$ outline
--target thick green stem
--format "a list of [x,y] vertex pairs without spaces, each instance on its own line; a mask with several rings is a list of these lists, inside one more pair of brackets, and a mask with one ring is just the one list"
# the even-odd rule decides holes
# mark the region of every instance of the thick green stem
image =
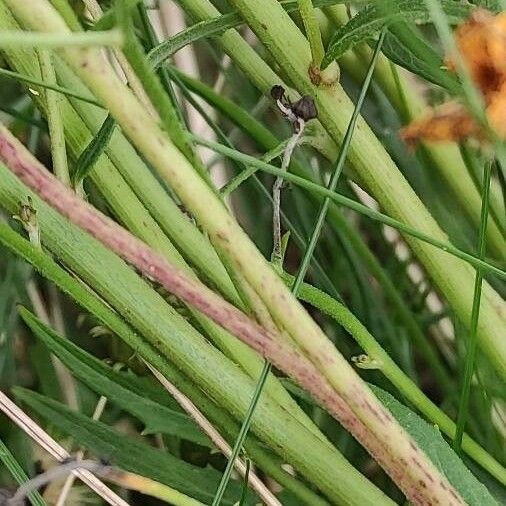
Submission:
[[312,58],[312,65],[318,69],[319,69],[325,53],[319,26],[311,0],[298,0],[299,13],[302,19],[307,37],[311,48]]
[[197,142],[232,159],[248,164],[273,175],[282,178],[322,197],[327,197],[336,203],[355,211],[374,220],[389,226],[438,249],[466,262],[470,265],[481,268],[488,273],[496,275],[501,279],[506,279],[506,271],[454,246],[447,240],[441,241],[415,228],[345,196],[339,193],[331,191],[325,187],[306,178],[282,170],[263,161],[215,142],[194,136]]
[[[108,328],[118,336],[142,357],[159,370],[174,384],[191,399],[221,433],[230,440],[237,434],[237,426],[226,412],[213,403],[193,381],[171,365],[146,341],[141,338],[116,312],[81,281],[61,267],[48,255],[15,232],[6,225],[0,225],[0,242],[14,253],[28,262],[39,272],[58,286],[62,291],[70,296],[83,308],[95,316]],[[246,443],[246,449],[257,465],[277,481],[292,491],[305,503],[316,506],[324,506],[329,504],[281,469],[281,464],[274,456],[266,451],[255,437],[250,437]]]
[[[34,205],[37,209],[43,244],[59,261],[68,266],[87,284],[93,287],[104,301],[117,312],[139,333],[130,346],[134,349],[142,349],[142,343],[148,343],[156,352],[148,360],[159,370],[165,373],[168,361],[193,380],[199,389],[239,420],[243,417],[254,389],[254,382],[241,373],[237,366],[209,344],[188,322],[175,311],[144,281],[127,265],[99,243],[59,215],[36,196],[32,195]],[[363,477],[335,450],[326,443],[312,434],[290,414],[271,401],[267,396],[262,396],[253,419],[253,431],[264,442],[320,489],[334,502],[360,505],[393,504],[381,492]],[[10,212],[15,212],[20,200],[31,192],[0,163],[0,203]]]
[[[355,252],[362,260],[383,289],[398,313],[415,345],[420,351],[429,365],[439,385],[447,392],[452,388],[449,376],[436,353],[431,346],[406,302],[386,272],[360,235],[354,228],[350,226],[338,207],[332,204],[329,210],[329,220],[336,233],[342,233],[351,244]],[[265,151],[271,153],[279,151],[280,140],[246,111],[227,98],[217,94],[207,85],[171,68],[185,85],[215,107],[245,132]],[[307,179],[315,179],[309,171],[297,163],[292,163],[291,169],[296,174]],[[231,180],[224,188],[232,189],[234,184],[240,184],[242,174],[245,177],[259,169],[253,166]],[[323,200],[311,192],[309,196],[317,202]]]
[[[434,166],[452,189],[455,195],[462,204],[462,209],[478,227],[480,222],[480,195],[470,176],[457,146],[453,143],[425,143],[423,147]],[[379,60],[376,69],[375,78],[383,91],[396,109],[404,124],[419,117],[427,107],[423,98],[407,80],[403,71],[392,64],[382,55]],[[487,227],[487,239],[489,243],[490,251],[497,259],[503,259],[506,249],[504,233],[505,222],[504,215],[497,211]],[[373,51],[364,43],[356,47],[354,51],[342,62],[343,67],[353,75],[357,73],[360,80],[365,73],[365,63],[371,59]],[[339,26],[348,21],[348,15],[344,6],[325,7],[325,11],[333,22]],[[496,195],[494,199],[494,209],[501,209]]]
[[173,142],[199,172],[202,177],[212,187],[212,183],[208,172],[196,154],[189,138],[188,133],[181,122],[171,101],[165,92],[158,76],[153,67],[149,64],[142,47],[135,34],[133,23],[129,20],[125,33],[125,42],[123,50],[130,64],[142,83],[146,92],[157,112],[159,113],[162,125]]
[[[131,146],[119,132],[115,132],[109,144],[109,158],[101,156],[90,176],[111,208],[125,226],[157,251],[178,265],[192,272],[184,260],[183,255],[191,262],[195,259],[198,270],[231,301],[240,304],[233,286],[211,245],[188,220],[160,186]],[[80,119],[68,101],[64,100],[60,106],[69,146],[75,157],[80,155],[105,116],[104,113],[76,100],[74,106],[89,126]],[[199,313],[194,311],[194,316],[216,345],[255,380],[261,373],[263,360],[252,350]],[[317,434],[317,429],[306,414],[301,410],[275,377],[270,374],[265,391]],[[12,65],[26,73],[34,73],[38,77],[38,67],[35,55],[10,49],[7,54]],[[89,95],[89,91],[85,88],[60,59],[55,59],[59,78],[69,86]],[[1,6],[0,26],[10,26],[5,8]],[[153,217],[153,215],[164,229],[168,230],[178,249],[171,243]],[[131,190],[122,175],[137,193],[138,197]]]

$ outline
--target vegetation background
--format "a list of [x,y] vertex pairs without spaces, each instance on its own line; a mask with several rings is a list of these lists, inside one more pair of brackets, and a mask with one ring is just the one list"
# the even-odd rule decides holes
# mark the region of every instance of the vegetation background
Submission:
[[[81,0],[0,0],[0,391],[0,504],[12,505],[16,487],[39,474],[43,479],[20,491],[33,504],[311,504],[506,504],[506,313],[505,296],[506,216],[506,157],[498,126],[490,120],[488,99],[471,71],[476,63],[455,51],[454,27],[490,22],[484,61],[493,95],[506,100],[505,35],[501,1],[415,0],[362,1],[192,0]],[[399,132],[428,108],[458,102],[483,135],[454,142],[406,144]],[[148,250],[118,228],[94,218],[85,201],[142,241]],[[39,160],[63,185],[48,177]],[[282,235],[275,233],[278,213]]]

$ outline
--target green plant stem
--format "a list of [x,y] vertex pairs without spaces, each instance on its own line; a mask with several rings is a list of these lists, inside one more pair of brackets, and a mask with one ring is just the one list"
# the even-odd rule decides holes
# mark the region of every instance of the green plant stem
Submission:
[[[475,225],[479,228],[480,218],[480,192],[475,186],[466,171],[465,163],[455,143],[424,143],[422,148],[427,154],[433,165],[452,189],[461,204],[461,208],[470,218]],[[422,115],[428,106],[423,98],[406,79],[403,69],[399,69],[382,54],[377,64],[375,74],[375,80],[395,108],[404,125]],[[504,230],[506,225],[506,220],[499,203],[494,193],[491,197],[491,210],[495,209],[494,217],[489,222],[487,232],[488,249],[498,260],[503,258],[506,247]],[[366,70],[363,62],[369,61],[371,57],[371,50],[367,44],[357,46],[340,61],[341,66],[357,80],[362,80]],[[325,12],[336,25],[340,26],[349,20],[344,6],[339,5],[325,8]]]
[[[233,451],[228,463],[213,501],[213,506],[219,506],[220,503],[229,481],[235,460],[239,453],[250,426],[252,417],[265,383],[267,377],[271,369],[271,364],[266,361],[263,370],[256,387],[255,392],[250,405],[239,435],[235,443]],[[385,33],[384,31],[376,46],[375,55],[371,62],[369,70],[365,80],[353,115],[352,115],[348,129],[344,139],[334,172],[328,187],[330,191],[334,191],[341,173],[353,133],[357,118],[369,87],[377,56],[383,42]],[[297,275],[291,287],[291,292],[296,297],[311,261],[318,238],[326,217],[328,208],[331,200],[327,197],[323,202],[309,242],[305,252]],[[284,172],[287,170],[280,169]]]
[[261,374],[259,378],[238,435],[234,443],[233,448],[212,503],[212,506],[218,506],[221,502],[231,476],[235,463],[235,461],[239,455],[251,425],[253,415],[258,404],[262,391],[272,367],[270,361],[265,361]]
[[[341,146],[334,170],[327,188],[330,192],[334,192],[336,188],[343,169],[357,121],[371,81],[376,63],[387,31],[383,31],[376,45],[371,61],[352,115]],[[312,256],[325,221],[331,200],[327,195],[322,203],[306,250],[301,263],[291,291],[297,296],[298,290],[304,279],[310,264],[310,260]]]
[[319,70],[325,53],[325,52],[319,27],[312,0],[298,0],[299,13],[302,19],[311,50],[312,58],[312,64]]
[[[200,40],[224,33],[228,29],[233,28],[244,24],[244,19],[236,12],[231,12],[211,19],[202,21],[161,42],[152,48],[148,56],[151,63],[156,67],[169,58],[174,54],[185,46]],[[284,0],[279,2],[288,13],[298,9],[299,0]],[[321,7],[333,4],[333,0],[313,0],[312,7]]]
[[[476,271],[475,284],[471,317],[471,322],[467,346],[462,385],[460,394],[457,421],[457,426],[453,443],[455,451],[460,452],[462,444],[462,440],[468,415],[468,409],[472,377],[474,372],[475,362],[477,351],[477,334],[478,322],[480,315],[480,309],[483,279],[483,273],[481,269],[477,267]],[[484,171],[482,202],[482,221],[479,233],[477,253],[479,257],[483,258],[485,254],[485,232],[487,224],[488,214],[490,182],[492,169],[492,162],[486,164]]]
[[[67,265],[87,283],[91,284],[111,307],[120,312],[150,343],[161,355],[175,364],[193,378],[208,395],[238,418],[243,418],[254,385],[252,381],[241,373],[237,366],[214,348],[181,316],[175,311],[146,283],[129,267],[106,248],[59,215],[37,197],[32,195],[40,220],[43,244],[59,259]],[[353,504],[391,504],[384,494],[366,480],[334,449],[322,437],[318,437],[309,431],[294,417],[266,397],[261,397],[253,422],[253,430],[277,452],[336,502],[340,501],[339,496]],[[0,201],[9,209],[16,209],[20,198],[31,193],[0,163]]]
[[251,463],[250,459],[246,458],[246,469],[244,477],[244,483],[243,492],[240,500],[238,506],[244,506],[246,498],[246,494],[248,485],[249,475],[250,471]]
[[[417,386],[390,357],[368,330],[348,308],[322,291],[306,283],[303,283],[299,294],[300,299],[328,315],[345,328],[350,335],[361,347],[370,359],[376,366],[391,382],[407,400],[413,404],[425,417],[440,428],[448,437],[453,438],[456,433],[456,424],[421,391]],[[464,434],[462,447],[467,454],[503,484],[506,485],[506,469],[475,441],[466,434]],[[287,286],[292,286],[295,277],[283,272],[282,276]]]
[[75,32],[71,34],[55,33],[47,33],[20,31],[2,31],[0,34],[0,48],[48,48],[71,47],[82,47],[99,46],[120,47],[123,43],[123,37],[120,31],[114,29],[104,32]]
[[[207,170],[196,155],[190,142],[190,138],[179,117],[156,72],[150,65],[133,31],[133,26],[129,26],[126,33],[125,51],[134,69],[140,77],[148,94],[159,113],[166,131],[176,146],[185,156],[213,192],[221,198],[213,183]],[[232,276],[243,301],[248,305],[258,314],[267,314],[265,307],[253,297],[247,294],[248,284],[239,273],[235,272]],[[224,262],[226,267],[228,262]]]
[[[424,143],[421,148],[429,157],[433,165],[452,189],[463,210],[478,228],[480,221],[480,192],[466,170],[467,163],[454,143]],[[402,70],[388,60],[385,56],[381,55],[377,64],[374,78],[397,111],[404,125],[417,118],[426,110],[427,106],[423,98],[406,79]],[[490,218],[488,223],[487,232],[488,251],[497,259],[504,259],[504,254],[506,250],[505,233],[506,223],[503,204],[500,200],[500,190],[493,180],[491,186]],[[363,80],[366,70],[363,62],[369,61],[372,53],[368,45],[364,44],[355,47],[353,51],[349,51],[340,61],[341,66],[357,81]],[[331,20],[338,26],[346,23],[349,19],[344,5],[326,6],[325,11]]]
[[[490,184],[489,207],[489,222],[494,219],[502,233],[506,237],[506,222],[504,218],[506,217],[506,208],[504,200],[502,199],[500,182],[491,180]],[[475,187],[481,191],[483,183],[483,163],[480,162],[477,151],[467,142],[463,142],[459,147],[461,155],[467,170],[474,183]],[[502,170],[497,172],[498,179],[503,176]],[[493,245],[487,242],[487,249],[490,249]],[[488,234],[489,230],[487,228],[487,240],[489,239]],[[496,183],[494,187],[494,182]]]
[[[227,273],[210,244],[167,195],[137,154],[120,132],[116,130],[107,146],[108,157],[102,156],[97,160],[96,169],[91,172],[90,177],[100,190],[108,204],[123,224],[139,237],[167,258],[192,272],[179,253],[179,248],[191,265],[195,265],[201,274],[222,292],[230,301],[240,305],[237,295]],[[76,157],[80,155],[104,121],[105,115],[76,99],[74,106],[88,126],[79,119],[69,103],[65,102],[62,110],[70,148]],[[195,318],[216,345],[254,379],[260,374],[263,361],[255,352],[201,315],[195,312]],[[295,416],[315,430],[309,419],[277,380],[272,376],[268,379],[267,389],[268,395],[273,397]],[[85,94],[90,93],[69,70],[58,58],[56,61],[59,79],[69,87]],[[20,66],[23,72],[32,72],[37,60],[28,58],[26,52],[11,51],[7,52],[12,66]],[[153,216],[174,241],[177,249],[164,234],[153,218]],[[5,8],[0,6],[4,10],[0,19],[4,26],[8,25]],[[132,193],[132,188],[139,197]]]
[[74,31],[78,31],[82,30],[81,26],[75,12],[74,11],[68,0],[50,0],[52,5],[57,9],[60,14],[65,20],[68,26]]
[[[71,182],[67,162],[67,156],[65,142],[64,127],[62,122],[61,105],[61,95],[52,90],[46,89],[44,92],[46,103],[46,111],[50,137],[53,166],[53,170],[57,178],[67,186],[71,186]],[[38,51],[39,60],[42,79],[54,86],[56,85],[56,76],[52,59],[52,54],[47,50],[42,49]]]
[[305,178],[283,171],[279,168],[257,159],[249,155],[236,151],[218,143],[194,135],[196,142],[230,158],[241,161],[246,164],[256,166],[260,170],[285,179],[322,197],[329,197],[333,202],[351,209],[356,212],[396,229],[447,253],[467,262],[475,267],[479,267],[488,272],[496,275],[502,279],[506,279],[506,272],[499,268],[475,256],[458,249],[449,243],[440,241],[406,224],[335,192],[331,192],[326,188]]
[[[465,167],[455,145],[442,145],[432,144],[424,146],[435,165],[451,186],[462,203],[462,207],[470,216],[474,223],[479,224],[479,194],[465,175]],[[390,62],[381,54],[376,67],[375,78],[392,103],[406,122],[422,113],[425,106],[405,79],[401,79],[402,94],[396,81],[397,72],[392,72]],[[161,43],[152,55],[157,64],[178,49],[204,36],[210,36],[222,33],[225,29],[234,27],[245,21],[241,17],[231,13],[203,21],[168,40]],[[251,64],[242,68],[247,72],[255,64],[250,76],[260,83],[268,77],[267,68],[262,68],[263,62],[254,61],[253,55],[248,55],[248,47],[239,44],[241,38],[229,32],[220,39],[225,48],[240,65]],[[361,62],[371,60],[371,50],[366,44],[356,47],[357,56],[353,53],[346,54],[341,61],[344,68],[358,80],[363,80],[367,69]],[[489,223],[488,238],[492,252],[499,258],[504,254],[505,242],[492,219]],[[348,16],[344,5],[329,5],[325,9],[331,19],[339,26],[348,21]],[[200,18],[216,15],[217,11],[205,7],[205,2],[185,1],[188,10]],[[326,141],[317,148],[326,156],[328,145]],[[279,2],[290,12],[295,2]],[[501,213],[497,213],[501,218],[496,223],[503,230],[505,222]],[[313,5],[326,6],[324,2],[315,1]]]
[[61,86],[56,85],[49,83],[43,81],[32,77],[5,69],[0,69],[0,75],[1,75],[33,85],[42,88],[42,92],[44,89],[53,90],[67,96],[79,99],[86,102],[94,105],[98,107],[103,107],[92,96],[88,97],[81,95]]
[[[336,403],[341,402],[340,420],[361,442],[390,474],[396,478],[397,483],[409,498],[422,497],[426,502],[435,501],[451,504],[454,500],[449,496],[456,494],[446,480],[410,439],[404,430],[388,412],[287,289],[250,240],[233,219],[210,188],[203,181],[126,87],[108,71],[99,51],[91,49],[84,51],[66,48],[60,52],[65,60],[107,106],[122,128],[162,177],[168,181],[194,215],[220,252],[249,284],[271,313],[272,318],[301,348],[312,364],[322,373],[337,396]],[[39,0],[29,6],[10,0],[4,1],[28,26],[46,31],[69,32],[63,20],[48,8],[45,0]],[[268,17],[264,20],[270,25],[281,18],[273,7],[278,2],[255,2],[255,7]],[[251,12],[244,2],[240,2],[241,10],[251,22]],[[430,488],[422,486],[428,474],[434,482]],[[411,467],[401,463],[414,458],[419,465]],[[283,33],[283,45],[288,39],[292,43],[291,33]],[[304,66],[307,73],[308,63],[306,59]],[[315,384],[310,384],[311,388],[314,394]],[[286,15],[281,7],[281,16]],[[324,389],[325,382],[319,386]]]
[[124,31],[125,37],[125,42],[123,50],[134,71],[141,81],[146,92],[156,110],[160,116],[164,129],[178,148],[187,158],[211,188],[214,188],[208,172],[194,151],[186,130],[175,110],[174,105],[166,93],[155,70],[149,63],[142,47],[135,33],[135,29],[131,18],[127,17],[127,25]]
[[[194,98],[183,80],[179,78],[180,73],[177,73],[173,67],[167,67],[172,79],[176,82],[185,97],[188,101],[199,113],[206,122],[213,130],[221,141],[227,146],[233,149],[234,147],[228,137],[218,125],[206,113]],[[258,170],[253,167],[245,167],[238,176],[250,174],[256,187],[260,193],[265,199],[269,205],[273,205],[273,198],[270,192],[260,180],[253,174]],[[303,236],[295,226],[287,215],[281,209],[281,217],[287,229],[290,231],[291,237],[300,248],[306,248],[306,242]],[[321,281],[325,286],[336,298],[340,299],[339,294],[335,288],[334,285],[317,259],[313,259],[313,264],[316,272]],[[280,155],[286,142],[282,142],[278,145],[278,140],[269,133],[271,139],[273,137],[276,148],[264,156],[274,156],[274,152]],[[248,124],[247,115],[240,115],[244,118],[246,123],[244,125]],[[239,170],[242,168],[238,166],[235,169]],[[291,163],[296,165],[296,160]],[[262,131],[267,131],[262,127]],[[224,189],[223,187],[220,192]]]
[[[144,36],[147,41],[143,44],[151,51],[159,42],[148,15],[147,8],[142,2],[138,6],[139,17]],[[182,125],[186,125],[183,113],[181,109],[178,105],[177,99],[166,67],[162,67],[156,70],[163,87],[169,96],[176,113]],[[148,53],[145,58],[151,64]]]

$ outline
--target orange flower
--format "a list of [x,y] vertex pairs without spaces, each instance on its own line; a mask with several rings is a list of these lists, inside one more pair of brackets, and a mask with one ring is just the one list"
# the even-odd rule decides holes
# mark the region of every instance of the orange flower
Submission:
[[[487,118],[491,127],[502,137],[506,139],[506,12],[494,16],[485,10],[477,9],[468,20],[457,28],[454,35],[457,46],[470,71],[472,79],[481,92],[485,103]],[[412,144],[422,140],[429,141],[458,141],[467,137],[485,138],[484,134],[464,106],[455,102],[449,102],[430,111],[421,118],[412,122],[401,130],[401,137],[407,142]],[[455,64],[449,59],[446,64],[451,71],[455,70]]]

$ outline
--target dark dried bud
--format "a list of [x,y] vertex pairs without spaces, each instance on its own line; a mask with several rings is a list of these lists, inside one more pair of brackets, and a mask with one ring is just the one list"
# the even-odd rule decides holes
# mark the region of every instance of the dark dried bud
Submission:
[[280,100],[284,97],[285,91],[285,89],[280,85],[274,85],[271,89],[271,94],[272,98],[276,100]]
[[315,103],[312,97],[308,95],[302,97],[296,102],[291,107],[293,113],[298,117],[302,119],[306,122],[317,117],[318,113]]

